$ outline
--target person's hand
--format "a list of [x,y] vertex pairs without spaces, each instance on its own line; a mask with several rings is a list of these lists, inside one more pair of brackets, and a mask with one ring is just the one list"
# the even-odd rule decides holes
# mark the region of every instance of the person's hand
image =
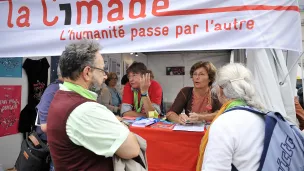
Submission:
[[200,115],[196,113],[190,113],[189,115],[189,119],[190,123],[196,123],[201,122],[200,117]]
[[140,89],[141,93],[147,93],[151,84],[150,79],[150,73],[145,73],[147,74],[143,74],[140,78]]
[[180,114],[179,117],[179,123],[185,125],[187,122],[189,118],[186,114]]

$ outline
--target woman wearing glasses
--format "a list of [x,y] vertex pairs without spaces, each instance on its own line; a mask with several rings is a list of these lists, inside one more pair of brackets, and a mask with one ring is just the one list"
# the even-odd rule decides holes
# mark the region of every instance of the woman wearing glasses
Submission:
[[122,100],[119,92],[116,88],[118,78],[116,74],[117,73],[111,72],[108,74],[108,78],[105,81],[106,87],[102,88],[102,90],[99,99],[98,97],[98,102],[104,105],[116,115],[120,115],[120,109]]
[[[215,113],[220,107],[218,100],[214,98],[211,94],[211,86],[215,79],[216,73],[216,69],[214,65],[210,62],[202,62],[202,61],[194,64],[191,68],[190,73],[194,86],[195,87],[185,87],[181,89],[169,111],[166,115],[167,119],[173,122],[180,123],[180,124],[193,123],[207,121],[212,121],[216,113]],[[183,109],[185,113],[182,113]]]

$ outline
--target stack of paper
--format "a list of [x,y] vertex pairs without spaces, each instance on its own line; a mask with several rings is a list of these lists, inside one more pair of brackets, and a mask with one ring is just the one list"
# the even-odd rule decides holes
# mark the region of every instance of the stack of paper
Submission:
[[173,130],[178,131],[184,131],[199,132],[203,132],[205,129],[205,124],[194,124],[184,125],[176,124],[174,128],[173,129]]
[[133,124],[135,122],[136,118],[136,117],[125,116],[124,118],[123,116],[123,121],[129,123],[129,124]]
[[137,127],[145,127],[150,125],[156,122],[156,120],[152,118],[146,118],[148,119],[143,119],[136,121],[132,124],[132,126]]

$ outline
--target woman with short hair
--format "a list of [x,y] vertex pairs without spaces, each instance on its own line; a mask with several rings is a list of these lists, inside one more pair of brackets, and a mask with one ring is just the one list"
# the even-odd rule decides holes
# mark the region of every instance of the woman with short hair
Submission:
[[[181,89],[174,101],[174,102],[169,111],[166,115],[167,119],[173,122],[182,124],[199,122],[208,121],[212,121],[216,113],[220,106],[217,99],[211,95],[211,86],[215,80],[216,70],[215,66],[210,62],[203,62],[201,61],[194,64],[191,68],[190,73],[194,86],[195,87],[185,87]],[[182,113],[184,109],[184,113]]]

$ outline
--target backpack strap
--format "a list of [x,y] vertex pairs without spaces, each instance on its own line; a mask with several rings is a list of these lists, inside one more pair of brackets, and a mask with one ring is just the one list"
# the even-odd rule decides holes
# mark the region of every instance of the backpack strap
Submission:
[[[250,112],[261,116],[265,117],[265,134],[264,145],[260,161],[260,165],[259,166],[258,171],[261,171],[263,167],[267,153],[273,131],[276,124],[276,120],[274,118],[270,117],[266,117],[268,114],[273,115],[272,112],[267,113],[267,114],[260,111],[256,109],[252,108],[248,106],[239,106],[230,109],[224,112],[224,113],[236,110],[242,110]],[[237,170],[232,163],[232,171],[233,171]]]
[[234,107],[225,111],[224,113],[236,110],[243,110],[253,113],[264,116],[267,115],[261,111],[258,110],[250,107],[248,106],[236,106],[238,107]]

